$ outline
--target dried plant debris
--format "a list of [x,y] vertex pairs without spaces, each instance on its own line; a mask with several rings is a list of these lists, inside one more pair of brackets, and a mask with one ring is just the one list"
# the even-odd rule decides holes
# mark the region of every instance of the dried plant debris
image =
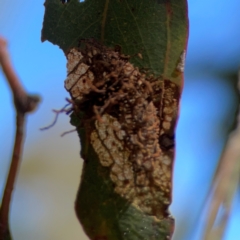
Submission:
[[168,207],[171,201],[172,175],[172,169],[174,154],[174,132],[176,120],[178,113],[179,87],[169,80],[163,80],[140,70],[131,64],[128,57],[116,50],[105,47],[91,40],[83,42],[81,47],[71,49],[67,55],[68,62],[67,64],[68,74],[64,87],[69,91],[74,103],[75,111],[83,111],[87,119],[94,121],[94,128],[90,135],[90,140],[102,166],[110,168],[110,177],[114,184],[114,191],[145,213],[161,219],[168,216]]

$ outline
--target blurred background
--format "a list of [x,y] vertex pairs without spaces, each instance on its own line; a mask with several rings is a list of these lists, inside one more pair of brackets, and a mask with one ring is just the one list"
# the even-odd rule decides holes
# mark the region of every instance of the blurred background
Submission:
[[[87,240],[75,216],[74,209],[74,202],[80,179],[82,161],[79,154],[80,148],[77,134],[73,133],[60,137],[62,133],[72,129],[68,116],[61,115],[55,126],[47,131],[40,131],[39,128],[49,125],[55,117],[51,109],[59,109],[66,104],[65,98],[69,96],[63,86],[66,73],[66,60],[62,50],[48,42],[41,43],[40,38],[44,11],[43,0],[27,1],[8,0],[0,2],[0,35],[5,37],[8,41],[10,54],[15,68],[26,89],[31,93],[39,93],[42,97],[42,102],[38,110],[28,118],[27,129],[22,165],[20,169],[11,207],[11,227],[14,240],[78,240]],[[236,89],[237,73],[240,62],[240,0],[225,1],[211,0],[189,0],[190,35],[186,62],[185,83],[181,103],[181,110],[177,130],[177,155],[175,164],[172,212],[176,219],[176,228],[173,240],[200,240],[204,220],[200,215],[200,211],[225,143],[234,121],[239,99]],[[12,103],[12,97],[2,72],[0,72],[0,196],[2,195],[11,156],[15,127],[15,116]],[[236,193],[230,221],[228,225],[224,240],[233,240],[240,239],[240,195]]]

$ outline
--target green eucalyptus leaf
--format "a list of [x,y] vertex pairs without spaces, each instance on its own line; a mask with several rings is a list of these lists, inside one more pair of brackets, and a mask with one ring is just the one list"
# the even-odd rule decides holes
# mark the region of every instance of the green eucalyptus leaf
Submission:
[[[116,191],[116,186],[111,177],[112,166],[106,166],[102,165],[103,160],[94,146],[93,133],[99,134],[97,127],[98,123],[91,114],[98,95],[92,95],[92,100],[88,97],[84,101],[75,99],[72,89],[68,89],[72,97],[74,112],[71,116],[71,122],[78,130],[79,137],[81,141],[81,153],[84,160],[83,171],[75,205],[77,216],[89,238],[95,240],[166,240],[171,238],[174,228],[174,220],[168,211],[168,207],[171,202],[171,181],[174,153],[174,132],[178,111],[178,104],[183,81],[183,71],[188,32],[187,0],[86,0],[82,2],[71,0],[65,3],[59,0],[45,0],[45,13],[42,34],[42,41],[47,40],[59,46],[64,52],[69,60],[69,56],[80,53],[84,55],[83,59],[70,71],[68,69],[68,79],[81,64],[90,72],[88,68],[95,69],[93,85],[104,75],[106,71],[96,73],[96,67],[97,57],[92,56],[94,51],[100,51],[99,56],[103,59],[108,53],[110,61],[101,60],[101,64],[105,64],[111,69],[115,67],[112,63],[112,56],[116,54],[117,62],[124,63],[134,70],[138,76],[142,78],[146,88],[148,81],[151,86],[151,79],[157,79],[154,83],[157,90],[153,90],[151,97],[140,97],[148,104],[143,114],[150,114],[146,120],[142,129],[138,127],[139,132],[147,128],[146,122],[151,123],[152,113],[157,124],[156,128],[160,135],[156,144],[162,156],[167,156],[166,161],[171,160],[166,170],[168,175],[166,185],[169,186],[168,191],[160,190],[156,194],[160,194],[155,203],[155,207],[149,206],[151,211],[145,210],[137,204],[138,198],[132,201]],[[78,48],[79,41],[86,39],[87,46],[85,50]],[[109,119],[117,119],[118,111],[113,114],[108,112]],[[118,104],[115,101],[109,102],[114,106],[119,104],[124,107],[121,96]],[[110,154],[112,150],[105,147],[106,154]],[[124,121],[118,117],[120,124],[124,125]],[[93,42],[97,43],[97,47],[91,46]],[[128,60],[124,60],[127,55],[131,56]],[[114,52],[117,47],[121,53]],[[124,67],[118,78],[123,75]],[[109,77],[110,81],[115,81],[113,77]],[[99,127],[102,119],[99,115]],[[91,56],[91,62],[87,56]],[[80,76],[78,81],[82,81]],[[149,203],[144,203],[146,207]],[[141,194],[137,195],[141,198]]]
[[188,29],[187,5],[186,0],[86,0],[82,3],[77,0],[70,0],[69,3],[64,4],[59,0],[46,0],[45,5],[45,13],[42,34],[42,41],[47,40],[58,45],[65,53],[71,48],[77,46],[80,39],[87,39],[92,38],[100,41],[107,46],[113,46],[117,45],[121,46],[123,54],[132,56],[141,53],[143,58],[142,60],[135,57],[130,60],[137,66],[149,69],[156,75],[163,75],[164,78],[174,80],[177,84],[181,84],[181,76],[174,74],[177,66],[181,58],[181,55],[185,49]]

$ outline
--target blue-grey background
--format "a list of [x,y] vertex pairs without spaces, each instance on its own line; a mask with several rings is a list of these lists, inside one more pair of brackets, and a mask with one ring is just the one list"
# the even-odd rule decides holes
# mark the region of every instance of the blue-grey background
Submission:
[[[27,134],[22,164],[19,173],[11,209],[11,226],[14,239],[19,240],[56,240],[76,239],[87,240],[74,214],[74,201],[80,179],[82,161],[79,157],[79,141],[76,133],[69,134],[64,137],[60,137],[61,133],[71,129],[68,116],[61,115],[55,127],[42,133],[39,128],[48,125],[52,120],[54,116],[50,109],[58,109],[65,105],[65,98],[69,96],[62,85],[66,75],[66,60],[61,50],[57,47],[48,42],[41,43],[40,38],[44,11],[43,0],[28,1],[0,0],[0,35],[4,36],[9,41],[9,49],[14,66],[25,87],[29,92],[42,94],[42,102],[37,112],[28,117]],[[199,218],[200,210],[225,142],[236,111],[238,99],[234,85],[236,81],[236,75],[240,62],[240,0],[235,0],[189,0],[190,34],[186,64],[185,83],[182,97],[180,117],[177,130],[177,154],[175,167],[173,201],[171,212],[176,218],[175,240],[201,240],[201,228],[204,224],[203,218]],[[2,195],[13,144],[15,125],[15,117],[12,105],[12,97],[2,72],[0,70],[0,196]],[[235,200],[230,222],[224,240],[230,240],[240,239],[240,207],[238,194]]]

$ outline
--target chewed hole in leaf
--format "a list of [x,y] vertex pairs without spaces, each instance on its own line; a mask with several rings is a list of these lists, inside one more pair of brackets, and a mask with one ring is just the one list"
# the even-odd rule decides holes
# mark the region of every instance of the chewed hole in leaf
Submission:
[[69,0],[61,0],[62,4],[69,3],[71,1]]

